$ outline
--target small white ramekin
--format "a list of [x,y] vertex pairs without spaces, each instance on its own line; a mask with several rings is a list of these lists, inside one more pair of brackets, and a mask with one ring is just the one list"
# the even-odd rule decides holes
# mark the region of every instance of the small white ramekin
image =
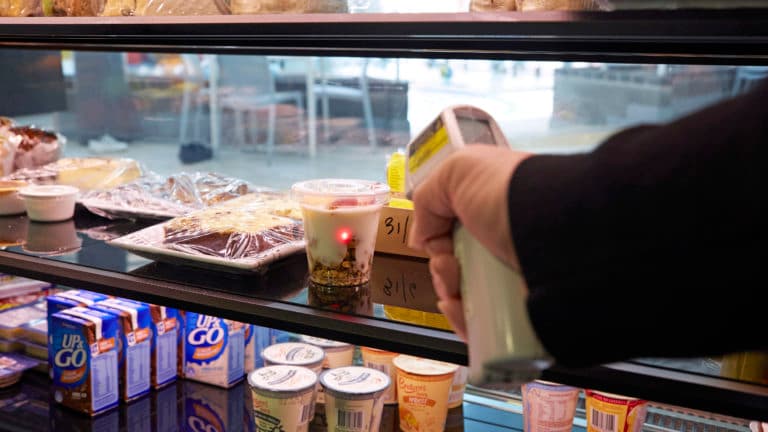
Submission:
[[79,191],[76,187],[61,185],[37,185],[24,188],[19,191],[19,195],[23,198],[29,220],[43,222],[53,222],[66,220],[72,218],[74,214],[76,199]]

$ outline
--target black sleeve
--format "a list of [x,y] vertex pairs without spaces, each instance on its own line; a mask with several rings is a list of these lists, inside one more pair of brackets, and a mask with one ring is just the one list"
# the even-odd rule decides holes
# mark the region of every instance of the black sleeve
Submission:
[[536,155],[523,162],[510,181],[508,200],[512,236],[530,292],[527,306],[533,325],[544,345],[561,365],[580,366],[644,356],[681,356],[714,355],[730,351],[768,348],[768,304],[761,302],[768,277],[766,258],[766,186],[768,131],[768,86],[764,85],[752,92],[663,126],[641,126],[616,134],[591,153],[579,155]]

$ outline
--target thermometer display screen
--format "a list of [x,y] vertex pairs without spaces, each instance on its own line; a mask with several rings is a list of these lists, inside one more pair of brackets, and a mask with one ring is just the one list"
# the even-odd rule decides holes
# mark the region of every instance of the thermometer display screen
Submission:
[[457,122],[464,141],[467,144],[485,144],[496,145],[496,143],[488,120],[482,119],[457,116]]

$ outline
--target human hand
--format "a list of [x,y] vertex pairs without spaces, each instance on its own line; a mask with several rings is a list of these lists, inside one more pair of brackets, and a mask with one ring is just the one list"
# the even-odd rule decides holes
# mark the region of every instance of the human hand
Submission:
[[415,191],[413,197],[415,206],[414,221],[409,241],[411,247],[425,251],[430,257],[430,270],[435,291],[438,297],[438,307],[448,319],[457,335],[466,341],[466,329],[461,301],[459,265],[453,253],[453,229],[457,220],[484,246],[504,263],[515,269],[520,269],[509,226],[507,193],[509,184],[516,167],[531,154],[488,145],[470,145],[448,157]]

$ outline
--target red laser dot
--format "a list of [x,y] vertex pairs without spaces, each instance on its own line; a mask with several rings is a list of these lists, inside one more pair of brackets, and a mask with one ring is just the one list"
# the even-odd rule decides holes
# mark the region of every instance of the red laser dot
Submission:
[[341,243],[347,244],[351,238],[351,234],[349,230],[347,229],[343,229],[339,231],[338,236],[339,239]]

